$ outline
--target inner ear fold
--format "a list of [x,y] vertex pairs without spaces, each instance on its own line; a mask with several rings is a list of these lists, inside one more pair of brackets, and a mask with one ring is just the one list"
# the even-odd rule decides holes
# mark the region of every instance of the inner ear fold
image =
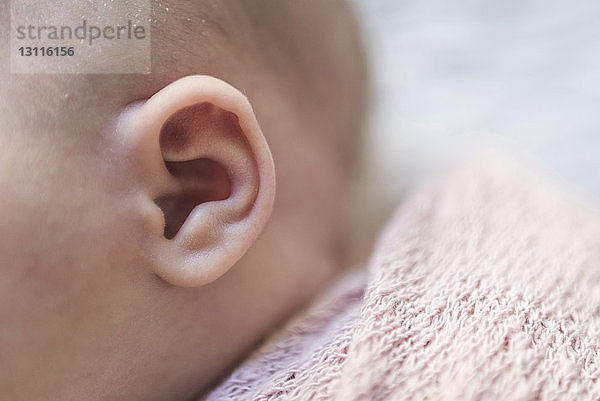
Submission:
[[164,124],[160,133],[160,146],[166,168],[176,182],[177,191],[159,196],[155,201],[162,211],[165,218],[164,236],[168,239],[173,239],[195,207],[206,202],[224,200],[230,197],[232,189],[232,181],[224,165],[210,158],[210,154],[216,152],[221,153],[219,142],[225,137],[244,141],[236,115],[208,103],[200,103],[181,110],[171,116]]
[[196,206],[202,203],[227,199],[231,193],[231,185],[230,180],[224,167],[216,161],[205,158],[201,158],[193,160],[180,162],[164,162],[169,173],[180,183],[180,191],[158,197],[155,201],[164,214],[165,220],[164,236],[168,239],[172,239],[176,235],[188,216]]

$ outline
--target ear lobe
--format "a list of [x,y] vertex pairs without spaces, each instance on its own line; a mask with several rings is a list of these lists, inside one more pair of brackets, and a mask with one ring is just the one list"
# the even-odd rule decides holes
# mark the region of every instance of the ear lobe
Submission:
[[151,220],[165,223],[154,227],[149,245],[152,256],[154,273],[171,284],[183,286],[199,286],[215,280],[227,271],[250,247],[263,229],[271,213],[275,190],[275,174],[271,153],[251,107],[245,96],[229,84],[210,76],[189,76],[172,83],[143,103],[131,108],[122,129],[128,152],[141,173],[140,179],[146,195],[158,206],[154,211],[162,216],[153,216]]

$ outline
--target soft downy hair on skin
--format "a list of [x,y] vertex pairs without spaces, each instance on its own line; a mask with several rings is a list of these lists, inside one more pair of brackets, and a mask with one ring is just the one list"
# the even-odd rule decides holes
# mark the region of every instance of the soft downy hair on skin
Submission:
[[[328,139],[321,133],[317,139],[326,141],[339,153],[351,160],[363,126],[367,85],[365,63],[356,59],[363,59],[361,43],[357,25],[346,1],[340,0],[277,1],[273,0],[244,1],[236,0],[208,0],[198,4],[180,4],[181,12],[176,13],[177,23],[163,24],[158,29],[159,42],[163,42],[160,38],[165,37],[164,49],[181,49],[182,53],[193,55],[203,54],[213,57],[221,53],[227,54],[225,62],[233,66],[261,70],[268,74],[285,96],[304,117],[318,119],[329,126]],[[167,2],[159,2],[153,9],[155,18],[160,21],[168,19],[172,10]],[[166,60],[164,65],[176,65],[181,54],[176,51],[163,55],[160,49],[152,49],[158,59]],[[200,40],[190,46],[188,38],[207,38],[207,41]],[[346,60],[351,60],[342,71],[338,66]]]

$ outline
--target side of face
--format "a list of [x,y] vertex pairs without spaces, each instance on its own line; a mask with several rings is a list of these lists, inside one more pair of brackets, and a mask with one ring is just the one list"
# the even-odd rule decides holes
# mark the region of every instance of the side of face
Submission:
[[[344,171],[331,152],[306,136],[317,137],[323,127],[290,111],[289,104],[274,95],[268,77],[249,72],[220,71],[222,66],[230,64],[229,54],[201,68],[206,76],[186,76],[199,69],[196,52],[183,53],[177,66],[165,63],[149,81],[138,85],[136,78],[76,76],[32,78],[21,93],[21,78],[2,75],[0,107],[0,213],[0,372],[0,393],[13,400],[48,399],[185,399],[209,385],[271,328],[304,303],[331,276],[334,260]],[[277,169],[277,197],[275,197],[275,165]]]
[[[6,147],[1,165],[2,183],[0,233],[1,296],[0,369],[8,374],[0,377],[0,390],[12,399],[38,399],[53,394],[62,399],[72,399],[77,393],[98,394],[99,399],[153,397],[160,399],[161,393],[147,394],[139,383],[116,393],[110,389],[128,372],[143,382],[163,382],[165,391],[174,391],[168,380],[178,383],[183,394],[204,384],[248,343],[214,321],[214,309],[222,308],[235,294],[218,281],[254,243],[271,215],[275,193],[275,171],[271,153],[247,98],[226,82],[207,76],[187,76],[165,87],[148,99],[127,105],[104,129],[101,148],[92,149],[69,141],[53,145],[37,133],[13,132],[4,135]],[[248,323],[249,337],[255,337],[263,320]],[[225,310],[221,317],[225,325],[235,312]],[[156,363],[168,354],[170,363]],[[176,373],[187,369],[193,374]]]

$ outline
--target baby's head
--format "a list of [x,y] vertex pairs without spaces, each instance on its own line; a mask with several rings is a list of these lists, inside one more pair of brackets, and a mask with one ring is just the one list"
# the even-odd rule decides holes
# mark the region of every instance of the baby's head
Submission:
[[[11,399],[187,399],[207,387],[247,351],[265,332],[306,302],[335,271],[341,256],[341,205],[360,127],[365,86],[359,41],[351,13],[343,1],[222,0],[190,2],[178,1],[153,3],[151,75],[8,75],[8,58],[2,60],[0,127],[0,325],[0,393]],[[0,8],[3,16],[9,15],[6,2]]]

